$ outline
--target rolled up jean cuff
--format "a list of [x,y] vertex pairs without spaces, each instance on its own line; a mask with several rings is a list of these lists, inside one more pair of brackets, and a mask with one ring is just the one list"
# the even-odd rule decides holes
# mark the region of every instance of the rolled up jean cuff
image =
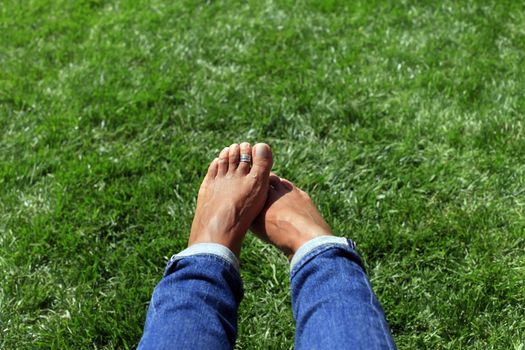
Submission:
[[228,263],[232,265],[237,272],[241,271],[239,261],[235,255],[230,249],[223,245],[216,243],[199,243],[190,246],[177,254],[173,255],[170,259],[167,269],[169,269],[170,265],[175,261],[179,260],[183,258],[198,255],[212,255],[220,257]]
[[356,244],[350,239],[342,237],[330,236],[319,236],[303,244],[296,252],[291,260],[290,267],[291,275],[295,274],[295,271],[316,255],[325,250],[331,248],[336,248],[338,247],[349,251],[355,262],[359,264],[364,270],[364,266],[360,257],[356,249]]

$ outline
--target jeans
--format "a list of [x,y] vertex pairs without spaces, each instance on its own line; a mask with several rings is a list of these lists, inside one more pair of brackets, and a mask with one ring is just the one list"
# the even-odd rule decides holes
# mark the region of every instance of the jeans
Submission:
[[[296,253],[291,263],[291,291],[293,315],[296,323],[295,349],[396,349],[382,309],[371,287],[363,268],[361,260],[352,241],[343,238],[326,236],[314,239],[303,245]],[[155,289],[149,306],[143,335],[138,349],[233,349],[236,340],[238,306],[243,296],[243,290],[236,257],[226,247],[215,244],[197,244],[171,258],[164,276]]]

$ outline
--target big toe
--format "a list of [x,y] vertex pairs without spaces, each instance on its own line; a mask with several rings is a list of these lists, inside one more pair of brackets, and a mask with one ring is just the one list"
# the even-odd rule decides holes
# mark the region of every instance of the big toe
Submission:
[[273,160],[272,152],[270,146],[264,143],[258,143],[253,147],[252,154],[252,167],[249,173],[255,176],[261,176],[268,177],[272,168]]

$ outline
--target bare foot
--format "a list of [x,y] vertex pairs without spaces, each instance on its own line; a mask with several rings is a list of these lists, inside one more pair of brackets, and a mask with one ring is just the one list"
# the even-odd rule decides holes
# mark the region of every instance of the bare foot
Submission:
[[[232,145],[223,149],[218,157],[211,162],[206,176],[199,190],[197,205],[189,239],[188,246],[198,243],[218,243],[227,247],[239,257],[242,242],[249,227],[264,205],[267,196],[269,185],[269,175],[272,164],[272,153],[270,147],[266,144],[256,144],[252,149],[249,143],[241,143]],[[241,154],[252,156],[252,163],[239,161]]]
[[272,173],[270,176],[270,187],[267,200],[263,210],[257,217],[252,225],[251,230],[260,238],[275,245],[280,249],[291,259],[299,247],[311,239],[319,236],[328,235],[332,235],[332,231],[317,209],[307,193],[294,186],[290,181],[280,178]]

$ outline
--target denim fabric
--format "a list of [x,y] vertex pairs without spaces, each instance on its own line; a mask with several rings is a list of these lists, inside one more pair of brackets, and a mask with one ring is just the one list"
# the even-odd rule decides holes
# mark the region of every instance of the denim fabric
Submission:
[[293,316],[296,322],[295,349],[328,349],[332,350],[343,349],[396,349],[392,338],[382,309],[372,289],[362,266],[361,260],[352,241],[348,240],[344,243],[338,242],[325,243],[310,249],[291,269],[291,288]]
[[343,237],[331,236],[319,236],[308,241],[301,246],[295,253],[290,263],[290,270],[293,271],[295,266],[308,254],[312,251],[323,245],[335,244],[344,245],[350,247],[352,250],[355,258],[359,263],[362,266],[361,260],[359,256],[356,251],[356,247],[355,243],[351,240]]
[[[297,251],[291,266],[292,307],[296,325],[295,349],[396,349],[381,307],[372,290],[352,241],[337,237],[321,237],[308,242]],[[225,247],[212,244],[197,244],[172,257],[163,278],[155,289],[148,311],[143,335],[138,349],[232,349],[235,343],[238,306],[243,296],[242,283],[238,270],[238,262],[234,254]]]
[[164,276],[155,289],[149,306],[142,338],[139,344],[139,349],[232,349],[235,343],[237,328],[237,312],[243,293],[241,278],[238,271],[232,262],[218,255],[200,253],[195,255],[172,258],[167,268]]
[[203,254],[216,255],[224,259],[232,264],[234,268],[238,271],[240,270],[239,262],[237,258],[233,252],[229,249],[221,244],[213,243],[199,243],[191,246],[185,249],[178,254],[174,255],[170,258],[170,262],[186,257]]

